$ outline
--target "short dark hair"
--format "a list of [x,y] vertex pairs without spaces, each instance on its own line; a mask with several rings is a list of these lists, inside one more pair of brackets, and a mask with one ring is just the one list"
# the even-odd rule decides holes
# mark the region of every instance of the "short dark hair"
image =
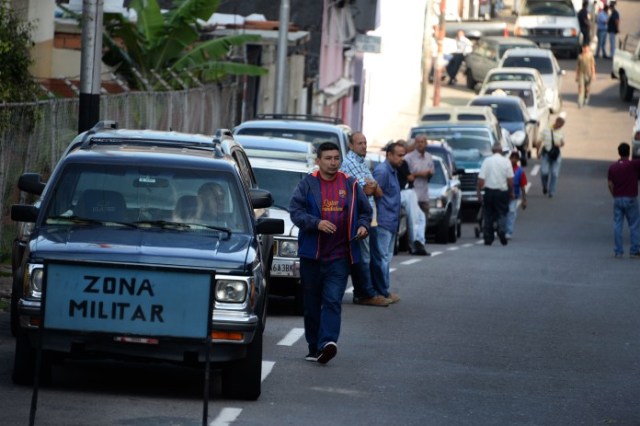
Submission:
[[397,142],[390,142],[390,143],[386,145],[385,150],[387,154],[391,153],[395,153],[395,150],[397,146],[401,146],[404,147],[401,143]]
[[623,142],[618,145],[618,153],[620,157],[625,158],[629,157],[630,153],[630,146],[627,142]]
[[338,145],[330,141],[325,141],[327,142],[322,142],[317,148],[317,158],[320,159],[322,155],[322,153],[326,151],[336,150],[340,151]]

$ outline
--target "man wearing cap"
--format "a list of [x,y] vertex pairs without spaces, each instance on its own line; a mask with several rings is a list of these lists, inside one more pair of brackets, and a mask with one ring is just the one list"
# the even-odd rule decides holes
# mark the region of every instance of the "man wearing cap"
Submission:
[[[540,139],[537,144],[537,155],[541,160],[541,166],[540,171],[542,184],[543,194],[551,198],[555,195],[557,182],[559,175],[561,163],[561,149],[564,145],[564,137],[561,130],[565,123],[566,119],[566,112],[562,111],[557,117],[554,123],[548,128],[543,130],[540,134]],[[558,148],[558,154],[555,158],[551,150],[554,146]]]
[[[498,142],[492,146],[493,155],[485,159],[482,164],[478,177],[477,186],[477,194],[478,198],[483,204],[483,236],[485,245],[492,245],[494,238],[494,223],[497,224],[497,233],[502,245],[507,245],[508,241],[506,235],[506,220],[509,208],[509,201],[514,198],[513,173],[513,169],[510,161],[502,155],[502,145]],[[484,195],[481,193],[484,189]]]

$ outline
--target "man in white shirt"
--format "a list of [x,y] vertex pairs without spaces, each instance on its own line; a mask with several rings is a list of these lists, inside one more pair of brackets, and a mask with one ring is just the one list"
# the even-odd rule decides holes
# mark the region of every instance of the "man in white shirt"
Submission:
[[449,85],[452,85],[456,83],[456,77],[464,59],[472,50],[473,46],[472,42],[466,37],[464,31],[459,30],[456,37],[456,52],[452,56],[447,66],[447,72],[450,78]]
[[[513,179],[514,175],[512,166],[509,160],[502,155],[502,145],[498,142],[492,146],[493,155],[484,160],[479,173],[477,185],[477,194],[478,198],[483,204],[483,236],[485,245],[492,245],[494,238],[494,223],[497,224],[497,233],[502,245],[507,245],[508,241],[506,237],[506,220],[509,208],[509,201],[514,198],[514,192]],[[484,196],[481,192],[484,188]]]

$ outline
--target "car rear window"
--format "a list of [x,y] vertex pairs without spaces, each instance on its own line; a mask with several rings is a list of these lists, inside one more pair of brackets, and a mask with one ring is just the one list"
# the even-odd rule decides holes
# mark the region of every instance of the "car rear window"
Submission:
[[248,127],[238,129],[237,134],[244,135],[249,135],[275,137],[305,141],[313,144],[316,148],[323,142],[332,142],[339,146],[340,146],[339,136],[335,133],[309,130],[295,129],[281,129],[265,127],[263,128],[257,128]]
[[485,115],[479,114],[459,114],[458,116],[458,120],[461,121],[485,121],[486,119]]
[[487,103],[489,102],[475,103],[474,101],[473,105],[484,106],[490,106],[492,110],[498,121],[503,122],[520,122],[524,120],[522,115],[522,111],[513,104],[497,103]]
[[497,88],[490,88],[486,90],[485,94],[489,95],[498,90],[505,92],[508,95],[517,96],[521,98],[524,102],[527,107],[534,106],[534,102],[533,91],[526,89],[519,89]]
[[524,56],[511,56],[504,59],[503,67],[520,67],[533,68],[538,70],[542,74],[553,74],[553,68],[552,63],[550,59],[546,57],[540,57],[532,56],[534,57]]
[[422,116],[421,121],[448,121],[452,118],[450,114],[427,114]]
[[489,76],[488,82],[497,81],[535,81],[535,77],[531,74],[525,73],[513,73],[502,72],[498,73],[494,73]]

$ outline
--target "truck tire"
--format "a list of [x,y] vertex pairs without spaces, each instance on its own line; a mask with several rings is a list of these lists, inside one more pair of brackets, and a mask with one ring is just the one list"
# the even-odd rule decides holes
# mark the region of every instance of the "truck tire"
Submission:
[[634,88],[629,85],[628,80],[624,72],[620,72],[620,82],[619,91],[621,100],[627,102],[631,101],[633,96]]
[[451,212],[452,211],[448,210],[440,224],[438,224],[436,231],[435,238],[435,242],[441,244],[447,244],[449,237],[449,228]]
[[247,349],[246,358],[231,362],[225,366],[222,375],[222,393],[224,397],[232,399],[249,400],[257,400],[261,392],[261,377],[262,357],[263,333],[259,327],[252,342],[248,345]]
[[[11,377],[15,385],[33,385],[35,373],[37,351],[32,347],[27,334],[23,332],[19,332],[16,337],[13,372]],[[41,384],[47,384],[51,382],[51,371],[52,367],[50,353],[46,351],[42,351],[41,357],[40,374],[39,380]]]

